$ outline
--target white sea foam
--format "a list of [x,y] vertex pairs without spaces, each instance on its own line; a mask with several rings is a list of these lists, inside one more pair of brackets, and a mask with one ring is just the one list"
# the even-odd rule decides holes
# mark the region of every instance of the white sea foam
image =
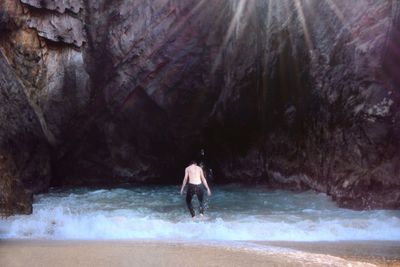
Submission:
[[209,199],[205,218],[198,220],[191,219],[185,206],[184,198],[177,194],[179,187],[140,187],[129,189],[97,190],[78,189],[66,191],[53,190],[49,193],[35,197],[34,211],[32,215],[19,215],[0,220],[0,238],[15,238],[82,239],[134,239],[226,241],[230,240],[241,241],[270,241],[274,240],[301,241],[371,240],[400,240],[400,211],[354,211],[337,208],[327,196],[310,192],[302,193],[294,193],[282,191],[271,191],[261,188],[245,188],[238,186],[227,186],[216,188],[213,197]]

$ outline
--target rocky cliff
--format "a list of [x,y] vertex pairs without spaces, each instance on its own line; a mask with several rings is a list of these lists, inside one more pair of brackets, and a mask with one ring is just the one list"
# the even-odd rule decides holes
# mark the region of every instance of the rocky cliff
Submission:
[[45,190],[51,185],[111,185],[140,182],[179,182],[183,166],[202,148],[207,152],[207,165],[213,168],[216,182],[268,183],[272,187],[301,190],[310,188],[330,195],[342,206],[354,208],[400,208],[400,123],[399,100],[400,2],[393,0],[339,0],[231,1],[161,0],[150,1],[62,0],[5,0],[0,3],[0,185],[2,210],[30,213],[31,195]]

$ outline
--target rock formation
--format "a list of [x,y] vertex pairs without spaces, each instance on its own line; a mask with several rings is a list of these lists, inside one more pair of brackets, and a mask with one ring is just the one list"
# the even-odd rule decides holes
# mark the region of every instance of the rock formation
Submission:
[[51,185],[115,185],[140,182],[152,183],[177,182],[182,178],[182,168],[202,147],[207,151],[208,163],[214,170],[216,182],[268,183],[272,187],[300,190],[311,189],[327,193],[342,206],[353,208],[400,208],[400,123],[399,100],[400,2],[392,0],[375,1],[317,0],[231,0],[203,1],[191,0],[117,1],[95,0],[5,0],[0,3],[0,198],[3,211],[30,212],[31,195],[46,190]]

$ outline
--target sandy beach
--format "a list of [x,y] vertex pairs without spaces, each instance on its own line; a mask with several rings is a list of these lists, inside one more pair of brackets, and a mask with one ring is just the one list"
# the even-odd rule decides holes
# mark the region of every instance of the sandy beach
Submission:
[[[261,246],[271,246],[271,250],[246,249],[238,247],[231,247],[209,244],[205,245],[188,243],[181,243],[133,241],[60,241],[38,240],[2,240],[0,244],[0,266],[6,267],[31,266],[142,266],[271,266],[400,266],[399,258],[397,253],[400,246],[399,243],[385,244],[385,252],[377,251],[382,257],[369,257],[353,251],[353,256],[342,252],[347,251],[352,254],[350,247],[354,247],[355,243],[348,243],[343,246],[339,243],[322,243],[268,242]],[[374,250],[374,248],[381,247],[383,243],[378,244],[364,243],[363,251]]]

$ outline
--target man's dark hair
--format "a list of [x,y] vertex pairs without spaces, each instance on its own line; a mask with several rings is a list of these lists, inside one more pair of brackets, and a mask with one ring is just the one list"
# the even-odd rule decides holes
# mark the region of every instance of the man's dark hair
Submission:
[[192,160],[191,159],[190,164],[196,164],[197,166],[197,161],[196,160]]

